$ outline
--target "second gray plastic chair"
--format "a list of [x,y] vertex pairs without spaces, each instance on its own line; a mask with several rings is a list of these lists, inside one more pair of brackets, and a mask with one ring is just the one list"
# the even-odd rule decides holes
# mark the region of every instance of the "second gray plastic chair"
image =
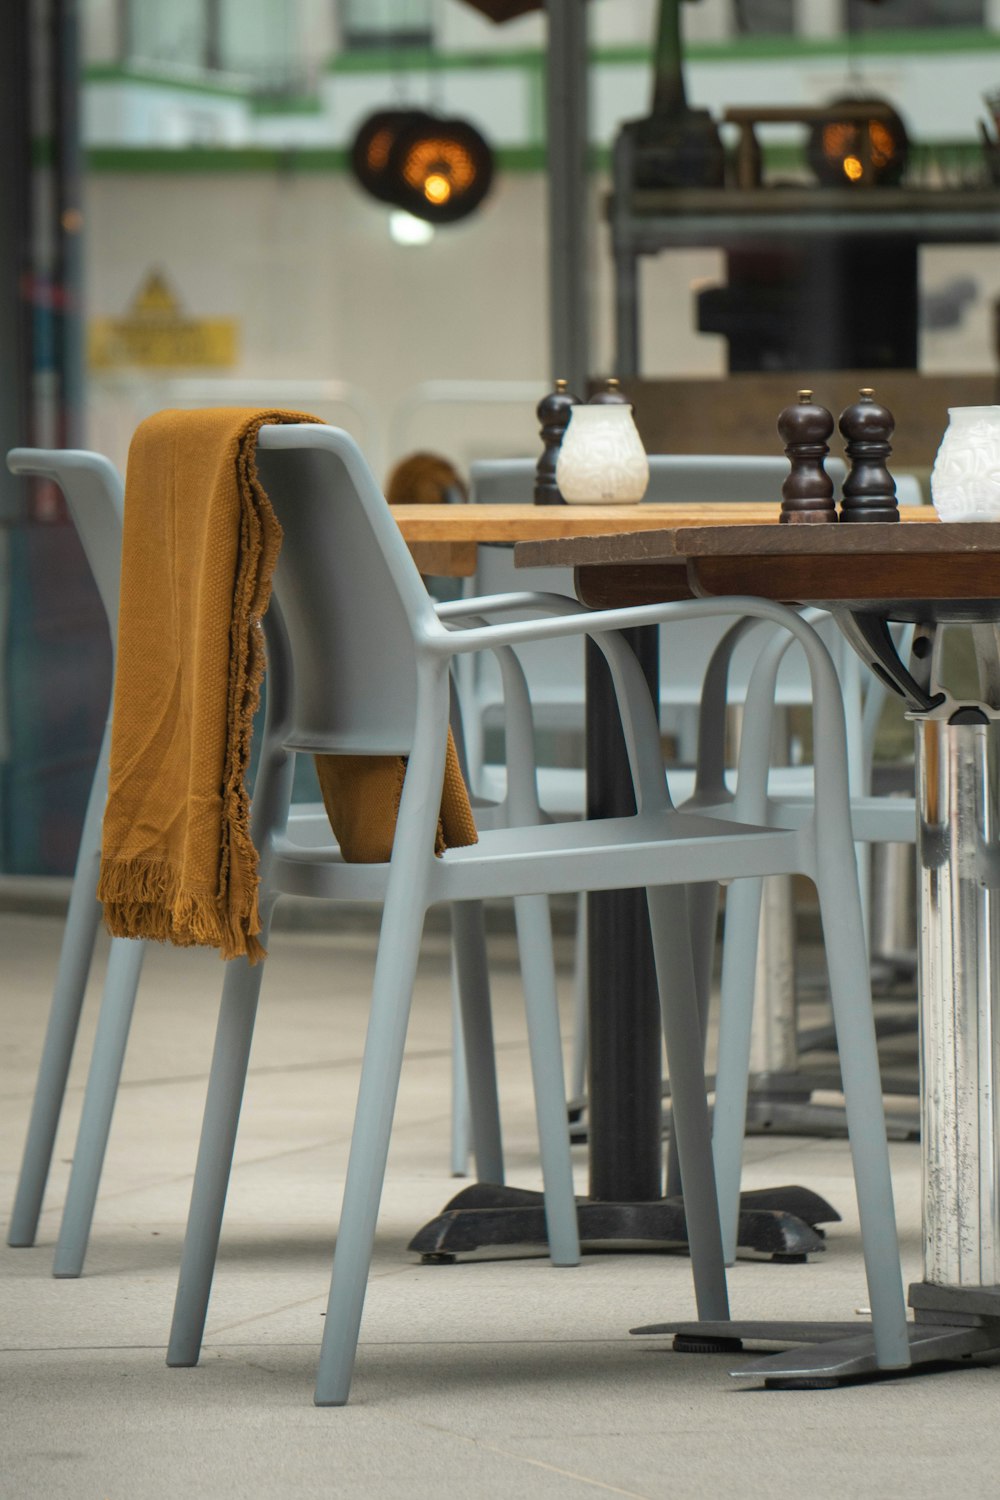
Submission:
[[[882,1368],[905,1367],[909,1355],[860,904],[847,809],[843,711],[833,665],[818,638],[792,611],[751,598],[590,613],[569,599],[525,594],[433,607],[371,473],[350,437],[333,428],[284,426],[262,429],[258,449],[261,477],[285,532],[268,627],[272,728],[254,796],[254,837],[261,855],[263,909],[267,915],[281,891],[331,900],[381,899],[384,906],[365,1052],[316,1385],[317,1404],[343,1405],[350,1389],[425,912],[435,902],[514,895],[523,942],[549,943],[546,894],[645,886],[652,923],[699,1316],[725,1318],[727,1301],[684,884],[792,871],[807,873],[817,886],[828,945],[835,1016],[843,1044],[844,1083],[878,1361]],[[639,811],[631,818],[540,825],[534,796],[519,805],[521,778],[512,775],[511,826],[484,833],[478,845],[434,857],[433,844],[444,764],[450,663],[458,655],[588,634],[597,642],[611,665],[625,730]],[[783,627],[802,644],[812,673],[820,797],[795,828],[766,827],[745,818],[740,790],[721,818],[674,810],[667,794],[655,715],[640,671],[618,630],[719,614],[750,615]],[[171,1365],[196,1364],[201,1346],[262,972],[239,960],[228,966],[168,1355]],[[391,860],[386,865],[346,866],[334,847],[307,852],[290,846],[283,832],[294,753],[407,754],[408,765]],[[536,1073],[539,1113],[549,1137],[544,1165],[552,1258],[569,1263],[578,1253],[554,993],[538,990],[528,998],[540,1054],[550,1054]],[[508,761],[533,765],[530,715],[508,713]],[[536,611],[548,618],[468,626],[467,616],[497,618]],[[331,691],[329,663],[337,662],[336,691]]]
[[[674,621],[662,637],[660,680],[661,724],[677,731],[683,759],[693,763],[709,753],[709,776],[715,772],[713,733],[721,747],[726,729],[725,702],[745,704],[753,665],[765,648],[766,631],[727,633],[724,621]],[[867,858],[860,845],[872,842],[913,842],[916,824],[912,799],[870,797],[875,734],[889,690],[864,669],[827,612],[812,609],[807,618],[819,628],[838,666],[847,718],[848,759],[863,900],[867,909]],[[652,454],[646,501],[658,504],[715,502],[773,504],[776,514],[789,462],[780,455]],[[561,642],[530,646],[521,654],[539,724],[551,730],[583,728],[584,666],[579,643]],[[487,756],[487,728],[501,720],[504,691],[494,664],[488,657],[459,665],[472,786],[488,796],[502,795],[505,769]],[[485,503],[531,503],[534,459],[476,460],[470,472],[473,499]],[[583,768],[543,765],[539,771],[540,796],[547,813],[578,817],[584,808]],[[804,656],[786,639],[770,681],[769,703],[777,708],[811,703],[811,686]],[[585,1094],[586,1038],[586,968],[582,921],[578,923],[574,1049],[569,1088],[574,1099]],[[476,576],[466,583],[467,592],[495,592],[521,585],[510,547],[483,547]],[[793,805],[813,795],[813,767],[777,765],[770,768],[769,794]],[[726,693],[707,737],[701,730],[702,687],[711,662],[714,673],[724,664]],[[700,785],[698,797],[704,799],[704,780],[687,764],[668,769],[672,796],[681,804]],[[569,569],[544,569],[531,572],[533,586],[572,593]],[[901,504],[921,504],[920,484],[911,475],[896,480]],[[843,460],[831,456],[825,465],[837,488],[847,474]],[[452,1148],[456,1171],[467,1155],[467,1140],[457,1132]],[[752,964],[757,941],[745,957]]]
[[[106,801],[111,705],[89,796],[74,875],[56,979],[8,1236],[11,1247],[28,1247],[35,1241],[101,914],[97,893],[102,821]],[[97,1074],[82,1117],[54,1269],[56,1275],[78,1276],[83,1259],[111,1116],[97,1102],[116,1092],[127,1028],[120,1025],[120,1012],[130,1015],[142,964],[144,944],[117,938],[111,945],[103,1005],[93,1055]],[[13,474],[42,476],[55,482],[63,492],[106,612],[113,650],[116,644],[124,492],[120,474],[106,458],[89,451],[14,449],[6,457]]]

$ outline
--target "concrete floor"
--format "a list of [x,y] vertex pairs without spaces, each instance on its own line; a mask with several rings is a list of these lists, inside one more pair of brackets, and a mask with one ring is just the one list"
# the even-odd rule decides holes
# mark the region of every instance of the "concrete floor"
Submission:
[[[543,1258],[501,1258],[424,1268],[406,1254],[407,1237],[457,1189],[449,1173],[449,1012],[446,938],[430,934],[417,995],[351,1406],[316,1410],[311,1394],[350,1128],[374,943],[372,932],[341,926],[333,936],[283,931],[274,935],[203,1358],[197,1370],[167,1370],[163,1359],[222,973],[214,954],[155,949],[148,958],[85,1275],[76,1282],[49,1277],[94,1017],[90,1003],[36,1248],[2,1251],[0,1496],[137,1500],[183,1493],[203,1497],[488,1495],[498,1497],[616,1495],[684,1500],[705,1494],[905,1497],[996,1495],[1000,1465],[1000,1370],[981,1365],[832,1392],[777,1392],[740,1386],[726,1372],[741,1359],[673,1354],[666,1341],[629,1337],[631,1325],[695,1314],[688,1261],[673,1254],[591,1254],[578,1269],[553,1270]],[[748,1142],[747,1186],[801,1182],[831,1198],[845,1218],[830,1229],[827,1252],[805,1266],[741,1260],[730,1276],[736,1315],[852,1319],[867,1301],[846,1143],[767,1137]],[[11,1201],[61,931],[57,919],[1,913],[0,1145],[3,1205]],[[510,1181],[537,1186],[531,1102],[512,941],[493,941],[497,1025]],[[906,1279],[919,1273],[919,1146],[893,1146]],[[95,1001],[106,949],[102,945],[90,1000]],[[586,1183],[585,1151],[577,1149],[580,1188]]]

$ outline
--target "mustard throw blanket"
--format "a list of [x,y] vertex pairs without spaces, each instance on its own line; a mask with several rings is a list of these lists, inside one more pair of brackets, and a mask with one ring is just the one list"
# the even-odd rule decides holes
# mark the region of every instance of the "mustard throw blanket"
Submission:
[[[202,411],[164,411],[139,425],[131,446],[127,470],[118,648],[108,800],[104,820],[99,896],[112,935],[216,946],[224,958],[261,959],[257,855],[250,837],[246,781],[252,729],[264,666],[263,617],[283,534],[257,475],[254,447],[263,423],[316,421],[296,413],[225,408]],[[345,858],[367,862],[389,859],[405,769],[404,758],[316,756],[324,802]],[[436,849],[476,842],[475,826],[451,737]]]

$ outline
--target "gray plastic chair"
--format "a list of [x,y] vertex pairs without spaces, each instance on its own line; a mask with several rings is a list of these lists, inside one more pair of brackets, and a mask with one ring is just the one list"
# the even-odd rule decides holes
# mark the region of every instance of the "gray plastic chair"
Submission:
[[[101,830],[107,787],[111,705],[91,787],[73,880],[55,985],[8,1236],[11,1247],[26,1247],[34,1244],[102,909],[97,899]],[[65,497],[106,612],[113,650],[117,642],[118,598],[124,491],[120,474],[106,458],[88,451],[13,449],[7,456],[8,467],[14,474],[43,476],[57,482]],[[95,1169],[99,1178],[108,1126],[94,1106],[99,1090],[88,1088],[64,1219],[66,1239],[61,1234],[55,1274],[80,1274],[70,1267],[76,1260],[82,1214],[84,1247],[91,1218],[86,1206]],[[130,1015],[141,968],[144,944],[116,938],[111,944],[105,995],[93,1055],[98,1069],[114,1075],[113,1100],[124,1042],[120,1026],[112,1024],[112,1011],[123,1010]]]
[[[57,976],[8,1236],[11,1247],[34,1245],[101,913],[97,895],[102,820],[107,793],[111,706],[91,789],[72,887]],[[55,1277],[80,1276],[87,1250],[146,944],[113,938],[53,1267]],[[124,490],[120,474],[105,457],[88,451],[17,449],[7,456],[12,473],[49,477],[62,489],[105,607],[112,641],[116,645]],[[468,1119],[479,1179],[502,1184],[504,1171],[489,1015],[489,984],[482,913],[478,903],[468,902],[452,909],[453,961],[458,1008],[477,1013],[478,1052],[466,1059],[461,1024],[456,1031],[456,1051],[461,1055],[461,1078],[472,1075],[475,1106]],[[321,804],[302,803],[291,808],[287,830],[294,841],[307,844],[330,842],[329,822]],[[477,816],[485,824],[505,816],[503,808],[474,797]],[[459,722],[455,728],[464,755]]]
[[[916,826],[912,799],[870,799],[875,735],[889,690],[862,666],[828,614],[814,609],[807,614],[831,650],[841,678],[847,721],[848,763],[858,842],[914,842]],[[777,511],[789,461],[780,455],[650,454],[650,478],[645,500],[652,503],[773,503]],[[681,761],[694,763],[708,741],[698,728],[703,686],[712,658],[727,636],[724,621],[673,622],[660,639],[660,726],[676,731]],[[533,645],[521,652],[538,726],[551,730],[582,729],[584,668],[582,647],[576,641]],[[489,655],[460,663],[459,672],[471,785],[484,796],[502,797],[506,770],[486,756],[486,729],[503,721],[503,684]],[[479,503],[530,503],[536,460],[517,458],[475,461],[470,470],[472,500]],[[555,816],[580,816],[585,802],[583,768],[543,765],[538,768],[542,807]],[[582,917],[578,929],[570,1093],[576,1099],[585,1093],[586,1045],[586,948]],[[767,640],[766,632],[757,630],[730,635],[725,670],[730,703],[745,703],[753,667]],[[527,576],[515,570],[510,547],[480,547],[477,574],[464,584],[467,594],[499,592],[520,586]],[[809,706],[812,689],[804,656],[786,642],[771,694],[774,707]],[[794,804],[812,795],[812,765],[777,765],[770,769],[769,793]],[[671,794],[679,805],[693,794],[697,777],[693,763],[668,767]],[[529,577],[534,588],[573,593],[570,569],[535,569]],[[918,480],[905,474],[896,478],[900,504],[920,504],[923,499]],[[452,1148],[453,1169],[459,1172],[468,1154],[468,1141],[456,1130]],[[843,460],[831,455],[825,466],[838,489],[847,473]],[[858,858],[865,911],[868,903],[867,856],[859,847]],[[703,930],[715,933],[706,899]],[[721,747],[726,728],[724,712],[716,729]]]
[[[253,800],[253,832],[261,857],[264,930],[280,892],[331,900],[381,899],[384,904],[368,1030],[318,1373],[316,1403],[337,1406],[348,1401],[425,912],[435,902],[514,896],[521,943],[549,946],[547,895],[587,888],[647,888],[668,1056],[699,1317],[725,1318],[727,1301],[684,884],[799,870],[816,881],[827,936],[835,1017],[843,1045],[845,1091],[878,1360],[882,1368],[906,1367],[909,1355],[860,904],[848,817],[843,711],[835,672],[820,640],[791,610],[750,598],[591,613],[569,599],[525,594],[434,607],[363,457],[347,433],[313,425],[263,428],[257,449],[261,476],[285,532],[268,630],[271,726]],[[641,673],[618,629],[720,615],[755,616],[783,627],[802,644],[811,672],[821,795],[793,829],[745,821],[742,789],[720,817],[674,810],[666,788],[656,721]],[[584,635],[594,637],[610,664],[619,700],[639,811],[631,818],[546,824],[537,822],[531,722],[524,693],[508,702],[509,827],[484,832],[478,845],[433,857],[433,839],[444,766],[450,664],[458,655]],[[228,964],[168,1353],[170,1365],[194,1365],[200,1351],[263,968]],[[292,846],[283,833],[295,753],[406,753],[408,765],[391,862],[381,865],[345,865],[333,847],[305,852]],[[552,1260],[571,1264],[578,1253],[555,995],[536,983],[527,997],[537,1104],[546,1139],[542,1157]],[[485,625],[462,621],[536,612],[546,618]],[[329,662],[337,661],[336,688],[331,692]]]
[[[729,700],[728,680],[734,647],[755,629],[756,621],[745,618],[725,632],[713,654],[703,680],[694,788],[683,806],[725,816],[727,805],[740,803],[743,818],[790,824],[809,815],[817,796],[814,786],[796,796],[787,789],[776,795],[771,769],[773,711],[778,675],[792,637],[772,631],[758,654],[748,687],[739,759],[737,796],[734,800],[724,754],[726,714]],[[713,1126],[713,1149],[726,1263],[733,1264],[737,1252],[741,1167],[749,1082],[753,1002],[746,1004],[746,975],[755,973],[763,884],[760,878],[735,882],[729,889],[726,908]],[[850,795],[851,837],[858,842],[913,842],[916,819],[911,798]],[[696,955],[703,1031],[708,1022],[709,962],[714,943],[718,890],[704,886],[688,896],[694,910],[700,910],[705,951]],[[825,612],[807,608],[799,616],[810,625]],[[817,756],[816,770],[822,796],[822,765]],[[823,920],[830,969],[829,935]]]
[[[650,479],[645,501],[652,503],[773,503],[776,512],[789,463],[781,455],[650,454]],[[694,759],[702,680],[710,658],[725,629],[719,622],[678,622],[663,639],[660,666],[660,724],[678,735],[680,761],[690,764]],[[579,645],[531,646],[522,656],[540,729],[579,729],[582,721],[583,653]],[[494,663],[486,656],[480,661],[462,663],[460,675],[471,784],[486,796],[502,796],[503,767],[487,760],[484,743],[487,726],[503,721],[502,689]],[[828,617],[820,630],[851,690],[847,702],[853,789],[865,795],[869,789],[875,729],[888,690],[870,674],[855,673],[856,659]],[[470,492],[473,503],[530,503],[536,463],[534,459],[477,460],[470,467]],[[477,574],[464,585],[469,596],[521,587],[525,576],[515,571],[510,547],[480,547]],[[542,766],[538,774],[542,803],[553,814],[577,815],[583,804],[583,777],[579,770]],[[810,686],[804,659],[797,650],[788,653],[778,677],[775,701],[779,706],[809,705]],[[762,639],[760,633],[736,655],[729,671],[732,701],[742,702]],[[544,569],[532,571],[532,585],[544,590],[573,593],[569,569]],[[777,787],[797,796],[808,786],[808,768],[778,767],[774,772]],[[901,504],[921,504],[920,485],[911,475],[896,479]],[[694,777],[683,767],[672,769],[672,789],[677,802],[687,795]],[[847,473],[842,459],[830,456],[825,465],[837,488]]]

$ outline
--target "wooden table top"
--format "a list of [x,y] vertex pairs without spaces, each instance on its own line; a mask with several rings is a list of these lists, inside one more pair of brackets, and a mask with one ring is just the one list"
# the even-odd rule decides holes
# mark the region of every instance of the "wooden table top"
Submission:
[[[442,576],[469,576],[475,572],[477,546],[484,544],[499,544],[559,542],[579,538],[605,538],[630,533],[673,535],[681,528],[713,528],[720,526],[786,531],[802,529],[778,526],[779,502],[765,504],[733,503],[606,505],[464,504],[397,504],[390,508],[422,572]],[[907,507],[901,512],[908,522],[937,521],[932,507]],[[522,566],[537,565],[542,559],[523,554]],[[810,526],[810,530],[836,530],[841,528]]]

